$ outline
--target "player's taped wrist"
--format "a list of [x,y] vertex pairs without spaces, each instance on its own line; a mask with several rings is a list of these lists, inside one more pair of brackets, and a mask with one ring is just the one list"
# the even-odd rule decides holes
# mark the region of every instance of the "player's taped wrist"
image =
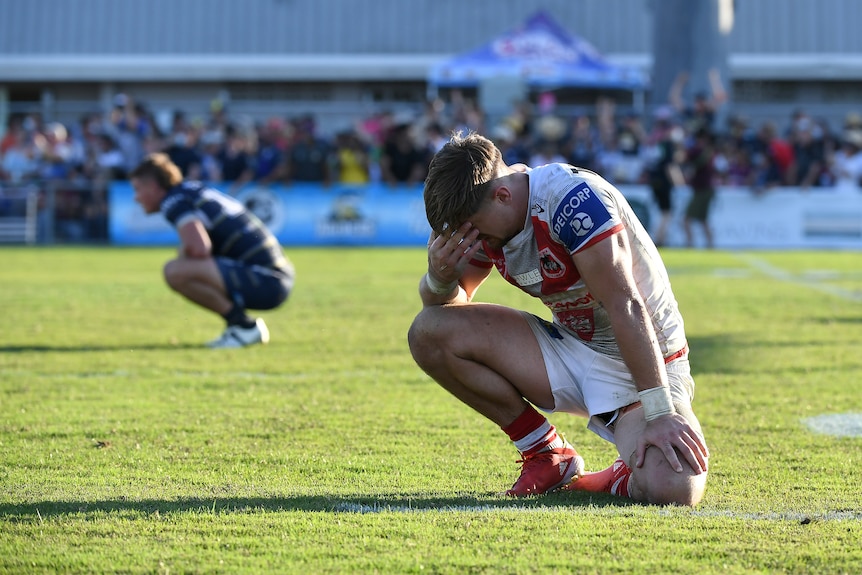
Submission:
[[675,411],[669,387],[663,385],[661,386],[644,390],[638,392],[639,398],[644,410],[645,421],[650,421],[665,415],[675,413]]
[[449,283],[441,283],[429,273],[426,273],[425,278],[426,285],[430,291],[436,295],[443,295],[451,293],[453,289],[460,283],[456,280]]

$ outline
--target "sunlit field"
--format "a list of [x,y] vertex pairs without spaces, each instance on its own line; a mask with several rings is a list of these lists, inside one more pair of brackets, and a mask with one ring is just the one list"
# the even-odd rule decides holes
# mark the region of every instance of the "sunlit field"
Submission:
[[[696,509],[647,506],[612,497],[573,492],[514,501],[502,495],[519,474],[518,453],[500,430],[447,394],[416,367],[406,345],[406,332],[420,305],[415,289],[427,263],[422,249],[286,249],[299,272],[295,292],[283,308],[263,314],[273,337],[269,345],[237,350],[208,350],[201,345],[221,332],[221,320],[185,302],[162,283],[161,267],[174,251],[169,248],[0,248],[0,522],[0,573],[514,573],[862,573],[862,258],[855,252],[743,252],[663,251],[686,323],[697,390],[695,404],[713,455],[706,498]],[[584,420],[560,413],[551,419],[585,458],[589,469],[603,468],[615,459],[614,447],[586,430]],[[477,299],[527,308],[548,318],[541,306],[493,275]]]

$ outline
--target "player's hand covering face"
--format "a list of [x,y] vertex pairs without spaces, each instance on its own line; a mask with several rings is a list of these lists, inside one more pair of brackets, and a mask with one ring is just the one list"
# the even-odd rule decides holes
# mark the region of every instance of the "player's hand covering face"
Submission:
[[433,235],[428,247],[429,267],[429,272],[433,273],[435,277],[444,282],[449,282],[458,280],[471,260],[481,247],[481,243],[478,239],[480,231],[467,221],[451,233],[446,230],[441,235]]

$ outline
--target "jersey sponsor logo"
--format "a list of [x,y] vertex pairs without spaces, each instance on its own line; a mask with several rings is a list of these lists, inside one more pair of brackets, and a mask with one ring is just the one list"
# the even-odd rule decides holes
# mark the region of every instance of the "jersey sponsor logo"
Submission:
[[539,250],[539,257],[543,275],[548,278],[555,279],[562,277],[566,272],[566,267],[564,263],[558,259],[548,247]]
[[541,282],[543,278],[541,274],[538,269],[536,269],[520,274],[516,274],[511,277],[519,286],[527,286],[536,284]]
[[574,300],[555,302],[551,305],[551,308],[554,313],[561,311],[581,308],[592,305],[595,301],[595,299],[589,292],[583,296]]
[[555,311],[556,316],[562,324],[575,333],[581,339],[585,341],[591,341],[595,331],[594,313],[592,308],[579,309],[567,311]]
[[579,212],[572,217],[570,224],[573,232],[578,236],[583,236],[593,229],[594,223],[590,215],[584,212]]
[[585,243],[593,231],[611,220],[610,214],[602,201],[587,183],[583,182],[568,192],[558,206],[551,221],[553,232],[559,237],[569,250],[574,251]]
[[532,212],[535,214],[540,214],[545,212],[545,210],[539,203],[535,203],[532,207]]

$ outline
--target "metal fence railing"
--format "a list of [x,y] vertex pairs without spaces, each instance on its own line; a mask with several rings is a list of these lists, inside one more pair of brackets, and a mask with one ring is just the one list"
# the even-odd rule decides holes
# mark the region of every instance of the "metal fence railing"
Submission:
[[37,241],[38,201],[39,193],[37,188],[30,186],[24,186],[19,188],[4,188],[0,194],[0,243],[16,243],[33,244]]
[[87,180],[75,181],[51,180],[47,181],[34,181],[21,184],[0,184],[0,243],[50,244],[108,243],[108,216],[109,210],[106,185]]

